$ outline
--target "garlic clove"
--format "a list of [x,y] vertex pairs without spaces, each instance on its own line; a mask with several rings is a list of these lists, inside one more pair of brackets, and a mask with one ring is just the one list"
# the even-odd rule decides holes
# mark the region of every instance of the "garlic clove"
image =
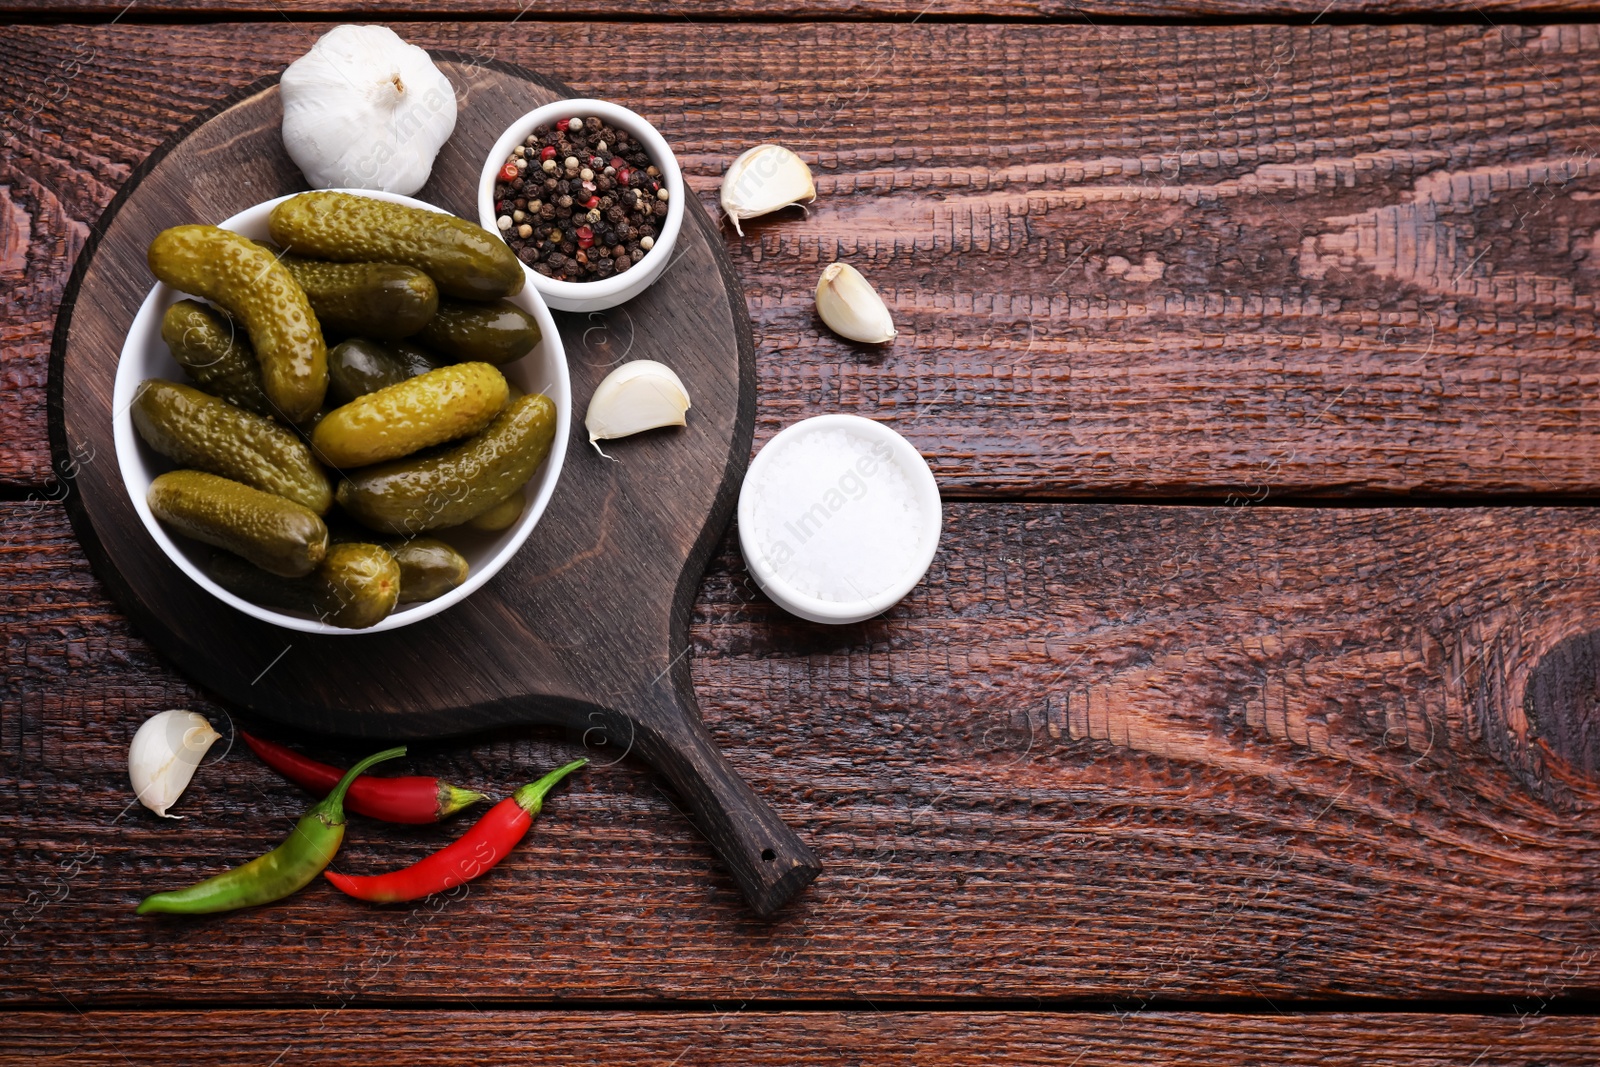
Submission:
[[375,25],[341,25],[321,36],[308,52],[288,66],[280,80],[283,140],[286,150],[313,188],[361,188],[413,195],[426,182],[440,146],[452,135],[458,115],[454,87],[422,48],[408,43],[387,27]]
[[734,223],[736,231],[743,236],[740,220],[766,214],[795,204],[815,201],[816,193],[811,171],[801,158],[790,150],[775,144],[763,144],[750,149],[736,158],[725,173],[721,188],[720,200],[723,210]]
[[156,714],[142,724],[131,742],[129,752],[129,776],[138,800],[156,814],[165,818],[182,818],[168,814],[189,783],[201,759],[220,736],[203,716],[191,711],[170,710]]
[[853,266],[836,261],[825,268],[817,285],[815,296],[817,310],[826,325],[841,336],[859,342],[878,344],[890,342],[896,337],[896,331],[886,305],[871,285]]
[[606,376],[596,388],[586,412],[585,422],[591,444],[603,439],[613,439],[660,427],[686,425],[685,414],[692,404],[680,379],[668,366],[653,360],[637,360],[619,366]]

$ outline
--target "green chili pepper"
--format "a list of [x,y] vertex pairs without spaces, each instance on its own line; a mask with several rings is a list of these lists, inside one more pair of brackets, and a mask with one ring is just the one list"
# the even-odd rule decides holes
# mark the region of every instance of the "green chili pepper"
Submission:
[[342,842],[345,826],[343,803],[346,792],[356,778],[377,763],[405,755],[405,747],[395,747],[366,758],[350,769],[327,797],[308,810],[282,845],[263,856],[181,890],[150,895],[136,909],[139,915],[155,912],[186,914],[212,913],[268,903],[291,895],[308,884],[331,863]]

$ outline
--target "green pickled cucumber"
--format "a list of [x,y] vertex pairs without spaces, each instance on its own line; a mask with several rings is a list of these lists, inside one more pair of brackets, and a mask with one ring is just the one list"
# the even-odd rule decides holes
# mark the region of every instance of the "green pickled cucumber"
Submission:
[[319,584],[315,574],[292,578],[275,575],[231,553],[220,552],[213,555],[204,565],[204,572],[226,590],[252,603],[275,610],[314,614]]
[[542,335],[538,322],[523,309],[504,299],[484,305],[452,300],[441,300],[437,313],[416,335],[416,339],[434,350],[458,361],[478,361],[500,365],[522,358],[540,342]]
[[402,569],[389,548],[369,543],[347,542],[333,545],[313,575],[291,578],[279,577],[235,556],[220,553],[206,563],[205,572],[223,588],[260,606],[318,616],[324,622],[346,628],[366,628],[385,618],[396,606],[404,580]]
[[244,410],[192,387],[153,379],[140,385],[130,410],[134,426],[146,443],[182,466],[206,471],[293,500],[321,515],[327,512],[332,502],[332,484],[299,436],[272,420]]
[[[400,603],[411,603],[431,600],[459,586],[469,574],[470,566],[463,555],[444,541],[428,537],[386,540],[383,544],[395,558],[401,573]],[[330,521],[330,543],[363,543],[371,540],[373,532],[351,521],[341,522],[336,519]]]
[[150,269],[165,284],[215,302],[239,320],[248,332],[261,372],[262,388],[267,398],[288,422],[299,422],[313,414],[322,403],[327,384],[326,352],[320,326],[301,287],[270,251],[240,235],[214,226],[184,225],[161,231],[152,242],[146,255]]
[[363,338],[353,338],[336,345],[329,353],[329,399],[338,404],[346,404],[362,396],[428,372],[444,364],[443,360],[416,345],[403,341],[381,343]]
[[348,513],[371,528],[386,532],[409,534],[460,525],[495,507],[530,478],[549,453],[555,435],[557,411],[553,402],[542,394],[531,394],[509,404],[481,434],[438,454],[404,459],[356,472],[341,480],[335,497]]
[[526,497],[520,486],[517,491],[487,510],[464,523],[462,528],[487,533],[498,533],[513,526],[521,517],[526,507]]
[[269,572],[288,578],[308,575],[327,554],[328,530],[318,514],[293,501],[214,474],[192,470],[177,470],[160,475],[152,482],[147,495],[148,505],[157,518],[185,536],[234,552]]
[[318,591],[317,612],[327,623],[344,628],[362,629],[374,625],[389,615],[397,604],[402,586],[402,570],[387,547],[370,543],[340,543],[330,547],[327,556],[317,570],[321,586]]
[[431,538],[415,538],[387,544],[400,569],[400,602],[407,603],[429,601],[460,586],[469,575],[469,564],[461,554],[445,542]]
[[465,363],[443,367],[365,395],[329,413],[317,426],[312,435],[312,447],[327,463],[340,468],[362,466],[407,455],[426,447],[473,434],[483,429],[504,408],[508,389],[500,371],[485,363]]
[[284,255],[280,260],[304,291],[326,334],[396,340],[418,332],[436,313],[439,302],[438,290],[433,280],[420,269],[401,264],[361,262],[335,263]]
[[524,287],[525,277],[521,263],[502,239],[477,225],[455,216],[348,193],[322,191],[299,194],[278,204],[270,215],[271,240],[296,254],[326,260],[349,262],[396,262],[418,268],[430,276],[444,295],[464,299],[491,300],[516,294]]
[[258,415],[273,416],[275,411],[262,389],[259,365],[243,331],[226,315],[199,301],[184,299],[171,306],[163,316],[161,333],[172,354],[192,381],[202,390]]

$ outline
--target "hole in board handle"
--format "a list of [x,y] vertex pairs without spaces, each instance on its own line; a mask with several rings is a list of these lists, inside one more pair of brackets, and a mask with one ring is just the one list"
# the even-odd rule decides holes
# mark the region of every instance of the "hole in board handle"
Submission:
[[775,861],[776,857],[775,851],[771,848],[767,848],[762,851],[761,856],[762,860],[769,863]]

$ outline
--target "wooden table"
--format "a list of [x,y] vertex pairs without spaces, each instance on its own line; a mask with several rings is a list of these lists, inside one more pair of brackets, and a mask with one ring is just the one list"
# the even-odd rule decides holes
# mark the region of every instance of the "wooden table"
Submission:
[[[694,677],[708,724],[739,769],[815,844],[828,870],[772,923],[755,920],[656,777],[631,761],[594,769],[558,798],[522,850],[471,891],[408,909],[371,910],[318,885],[288,905],[182,923],[134,919],[138,896],[258,854],[307,801],[240,751],[198,776],[173,824],[129,805],[124,749],[145,714],[172,706],[228,715],[142,642],[94,579],[67,524],[46,438],[46,352],[63,285],[90,228],[130,171],[188,118],[301,54],[338,13],[411,18],[399,0],[0,0],[14,15],[0,38],[0,664],[0,1050],[6,1063],[1088,1064],[1593,1064],[1600,1060],[1600,515],[1600,313],[1600,10],[1548,1],[1450,4],[1431,16],[1403,2],[1035,0],[859,0],[838,9],[806,0],[766,13],[747,1],[445,0],[400,30],[417,44],[507,59],[640,109],[665,131],[707,207],[729,158],[761,139],[788,143],[814,163],[818,206],[724,233],[745,285],[761,360],[757,443],[807,414],[847,410],[886,420],[927,454],[947,500],[945,541],[926,582],[884,618],[836,630],[797,622],[758,594],[729,536],[702,583],[693,626]],[[819,330],[809,295],[822,264],[842,257],[862,267],[888,297],[902,334],[887,352],[863,351]],[[574,749],[563,736],[526,732],[419,748],[411,765],[502,793]],[[353,870],[423,854],[460,830],[359,826],[340,861]]]

